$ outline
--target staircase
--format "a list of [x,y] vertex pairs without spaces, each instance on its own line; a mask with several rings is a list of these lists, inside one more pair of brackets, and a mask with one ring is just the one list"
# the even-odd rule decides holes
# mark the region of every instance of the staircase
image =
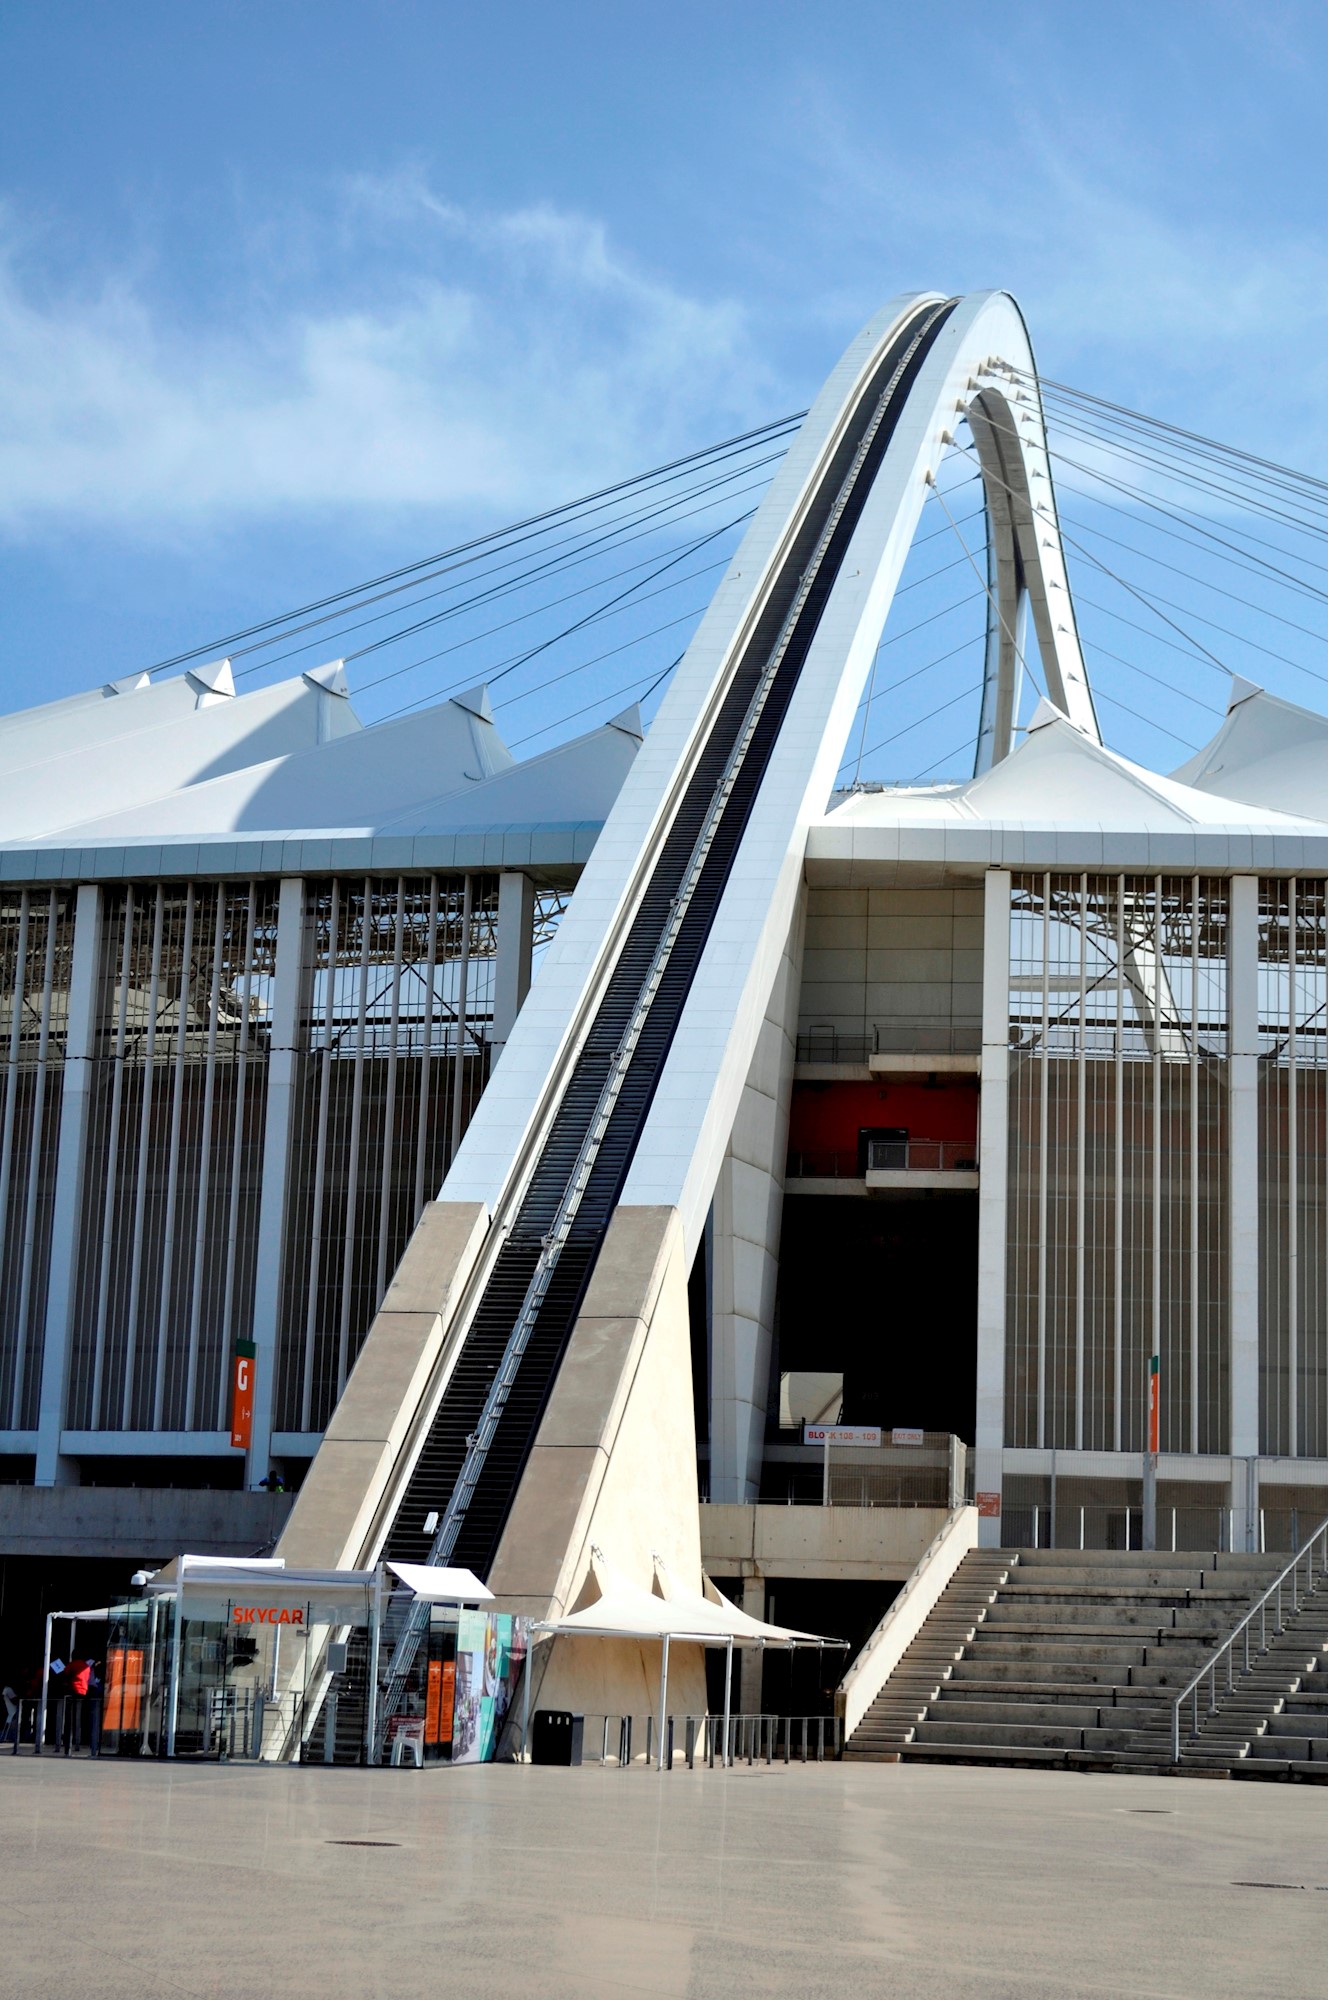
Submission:
[[[1328,1585],[1320,1585],[1303,1603],[1248,1677],[1239,1680],[1232,1695],[1224,1697],[1219,1690],[1219,1714],[1208,1721],[1220,1724],[1228,1717],[1237,1718],[1248,1730],[1247,1754],[1232,1769],[1232,1775],[1251,1780],[1283,1780],[1328,1783]],[[1246,1692],[1258,1676],[1258,1697]],[[1200,1743],[1206,1742],[1207,1730],[1201,1728]],[[1188,1763],[1187,1750],[1182,1750],[1182,1763]]]
[[[1196,1553],[1024,1550],[980,1550],[967,1554],[928,1619],[844,1748],[846,1758],[1150,1771],[1170,1768],[1171,1701],[1284,1564],[1286,1557]],[[1277,1699],[1276,1681],[1255,1680],[1270,1662],[1261,1662],[1242,1691],[1253,1697],[1253,1708],[1232,1705],[1208,1721],[1182,1758],[1185,1770],[1228,1771],[1250,1744],[1259,1703]],[[1328,1702],[1322,1712],[1324,1769],[1328,1772]],[[1289,1664],[1279,1657],[1271,1670],[1285,1679]]]
[[968,1550],[918,1633],[843,1749],[843,1758],[896,1762],[939,1691],[990,1610],[1018,1555],[1009,1550]]

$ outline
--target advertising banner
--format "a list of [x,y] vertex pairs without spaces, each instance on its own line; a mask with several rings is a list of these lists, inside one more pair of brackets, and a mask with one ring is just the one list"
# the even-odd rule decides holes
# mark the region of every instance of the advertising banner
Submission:
[[488,1629],[492,1621],[483,1612],[461,1610],[458,1615],[452,1747],[452,1763],[477,1763],[484,1760],[486,1731],[484,1711],[486,1700],[492,1713],[493,1684],[486,1689],[486,1672],[488,1668]]
[[452,1698],[452,1763],[488,1762],[495,1754],[518,1667],[524,1651],[524,1628],[511,1615],[462,1610],[458,1615],[454,1688],[449,1690],[445,1681],[440,1688],[440,1705],[445,1709],[450,1691]]

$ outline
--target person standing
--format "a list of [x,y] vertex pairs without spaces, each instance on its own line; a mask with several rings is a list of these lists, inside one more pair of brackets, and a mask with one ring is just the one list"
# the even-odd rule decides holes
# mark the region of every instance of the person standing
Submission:
[[68,1663],[64,1678],[67,1701],[66,1712],[67,1721],[65,1751],[81,1749],[84,1735],[84,1719],[91,1690],[94,1668],[91,1659],[75,1658]]

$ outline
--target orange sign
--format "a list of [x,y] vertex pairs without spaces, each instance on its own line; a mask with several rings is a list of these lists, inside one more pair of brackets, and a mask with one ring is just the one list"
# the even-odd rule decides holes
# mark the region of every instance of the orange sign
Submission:
[[249,1450],[252,1432],[253,1397],[256,1347],[252,1341],[239,1340],[236,1344],[234,1356],[232,1418],[230,1443],[233,1448]]
[[114,1647],[108,1650],[103,1725],[107,1730],[133,1730],[140,1726],[143,1690],[143,1652],[136,1648]]
[[991,1518],[1001,1516],[1001,1493],[997,1491],[977,1491],[975,1498],[978,1516]]
[[1150,1359],[1148,1415],[1148,1452],[1154,1456],[1158,1455],[1160,1448],[1160,1357],[1154,1354]]
[[443,1662],[442,1672],[437,1741],[443,1744],[451,1744],[453,1730],[456,1667],[454,1661]]

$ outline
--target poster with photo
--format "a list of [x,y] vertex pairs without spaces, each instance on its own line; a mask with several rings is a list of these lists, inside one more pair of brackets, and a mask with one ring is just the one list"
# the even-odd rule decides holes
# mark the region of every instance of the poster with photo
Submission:
[[484,1761],[484,1720],[486,1659],[490,1621],[483,1612],[461,1610],[458,1616],[452,1743],[453,1764]]

